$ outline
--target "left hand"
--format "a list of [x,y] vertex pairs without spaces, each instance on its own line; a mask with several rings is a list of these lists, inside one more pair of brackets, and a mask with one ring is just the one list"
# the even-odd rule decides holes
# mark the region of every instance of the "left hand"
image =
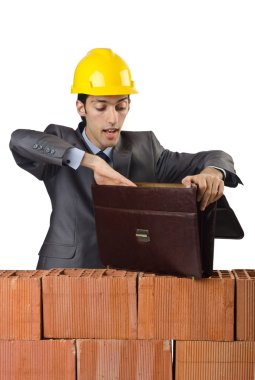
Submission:
[[192,183],[196,184],[198,187],[197,197],[197,201],[200,202],[200,210],[204,210],[210,204],[218,200],[223,195],[224,189],[223,175],[221,171],[211,167],[207,167],[199,174],[185,177],[182,182],[186,187],[190,187]]

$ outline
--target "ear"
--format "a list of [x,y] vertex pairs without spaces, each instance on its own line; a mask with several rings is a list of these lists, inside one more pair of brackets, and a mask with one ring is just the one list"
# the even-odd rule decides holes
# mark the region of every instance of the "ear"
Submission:
[[86,115],[85,105],[79,100],[76,101],[76,106],[78,114],[82,117],[85,117]]

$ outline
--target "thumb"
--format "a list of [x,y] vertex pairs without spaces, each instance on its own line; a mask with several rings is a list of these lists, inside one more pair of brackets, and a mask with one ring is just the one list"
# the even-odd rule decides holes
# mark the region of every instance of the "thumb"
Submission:
[[182,178],[182,184],[186,187],[188,188],[191,187],[191,182],[192,184],[191,179],[188,175],[187,178],[186,176],[183,180]]

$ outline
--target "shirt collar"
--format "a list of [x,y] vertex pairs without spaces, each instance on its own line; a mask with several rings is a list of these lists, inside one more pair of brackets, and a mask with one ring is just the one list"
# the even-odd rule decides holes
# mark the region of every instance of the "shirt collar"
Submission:
[[[92,152],[93,154],[97,154],[101,150],[90,141],[86,134],[85,127],[82,132],[82,135],[86,143]],[[111,160],[112,158],[112,147],[108,147],[103,151]]]

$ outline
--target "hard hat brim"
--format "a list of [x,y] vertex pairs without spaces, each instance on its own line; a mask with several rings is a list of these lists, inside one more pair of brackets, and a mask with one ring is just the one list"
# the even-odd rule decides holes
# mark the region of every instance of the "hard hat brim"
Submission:
[[114,88],[114,87],[106,89],[104,87],[100,88],[100,87],[89,88],[73,86],[71,88],[71,93],[74,94],[84,94],[97,96],[98,95],[102,96],[119,95],[127,95],[136,94],[139,92],[134,88],[126,87],[128,88],[122,87],[124,86]]

